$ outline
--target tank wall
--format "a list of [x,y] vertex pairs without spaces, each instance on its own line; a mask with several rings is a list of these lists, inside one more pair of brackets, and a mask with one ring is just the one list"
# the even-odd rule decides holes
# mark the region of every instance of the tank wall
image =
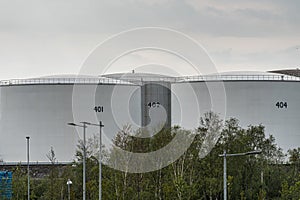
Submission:
[[[281,81],[277,82],[267,81],[228,81],[224,83],[226,95],[226,119],[233,117],[238,119],[243,127],[246,127],[251,124],[254,125],[263,124],[266,128],[266,134],[275,136],[276,143],[285,150],[293,148],[299,147],[300,135],[300,113],[299,115],[300,107],[300,95],[299,90],[300,86],[300,82],[287,82]],[[212,106],[215,113],[222,113],[222,109],[212,105],[212,102],[209,91],[206,86],[205,82],[194,82],[192,83],[178,83],[172,85],[172,112],[173,114],[172,125],[178,124],[186,128],[192,129],[199,126],[199,118],[195,119],[187,112],[180,112],[180,110],[192,110],[197,108],[197,104],[195,102],[191,102],[188,97],[192,91],[187,88],[192,86],[195,90],[198,99],[201,115],[206,112],[211,110]],[[221,101],[222,97],[215,96],[215,102]],[[178,102],[177,98],[181,98],[181,102]]]
[[[171,84],[167,82],[152,83],[150,82],[148,83],[144,83],[141,87],[141,100],[142,114],[141,112],[142,123],[143,127],[148,126],[151,121],[152,120],[159,124],[160,123],[164,123],[165,128],[166,127],[170,127],[171,125],[171,92],[170,87],[171,89]],[[163,108],[164,109],[166,116],[166,120],[164,117],[163,112]],[[154,123],[153,126],[157,126]],[[152,114],[151,116],[149,115]]]
[[[90,94],[95,93],[93,85],[79,85],[78,107],[74,110],[74,101],[73,85],[38,85],[4,86],[0,87],[0,134],[1,138],[0,157],[6,162],[13,162],[26,161],[26,136],[30,136],[30,147],[31,161],[48,161],[46,155],[53,146],[58,162],[73,161],[78,139],[82,138],[82,128],[76,129],[67,125],[68,122],[88,121],[94,123],[102,120],[105,126],[103,130],[103,142],[108,145],[117,132],[126,124],[147,125],[150,120],[151,109],[154,118],[159,119],[161,112],[154,112],[159,106],[152,103],[150,108],[149,103],[158,102],[165,109],[167,116],[167,125],[179,125],[190,130],[199,126],[200,116],[206,112],[212,110],[217,113],[222,113],[223,97],[219,87],[215,87],[214,101],[211,100],[211,95],[205,82],[192,82],[161,85],[147,84],[142,87],[126,85],[99,85],[96,90],[96,95],[91,99]],[[266,133],[275,136],[277,144],[285,150],[298,147],[300,139],[300,118],[299,113],[300,107],[299,82],[269,81],[224,81],[226,96],[226,118],[234,117],[240,120],[240,124],[245,128],[250,124],[262,124],[266,126]],[[87,130],[87,137],[99,134],[99,128],[90,126]],[[103,107],[103,112],[95,112],[94,107]],[[214,88],[214,84],[210,85]]]
[[[0,134],[1,138],[0,153],[0,157],[6,162],[13,162],[26,161],[26,136],[30,136],[30,161],[48,161],[46,155],[52,146],[54,149],[58,162],[72,161],[74,158],[76,147],[80,138],[82,138],[82,128],[75,129],[74,127],[67,126],[67,122],[74,122],[73,103],[72,99],[73,91],[73,85],[25,85],[21,86],[4,86],[0,88]],[[136,86],[127,86],[123,85],[119,86],[119,92],[114,92],[116,86],[112,85],[99,85],[92,103],[88,101],[90,89],[95,86],[82,86],[83,91],[80,96],[78,110],[80,117],[75,117],[76,122],[85,121],[96,123],[101,119],[105,125],[103,132],[103,136],[104,142],[110,141],[123,125],[130,123],[127,115],[119,115],[117,123],[113,121],[114,113],[112,106],[111,95],[113,94],[115,99],[119,101],[124,99],[128,99],[128,94],[133,94],[127,104],[131,108],[130,112],[130,116],[136,123],[140,123],[140,115],[141,111],[140,104],[140,89]],[[90,126],[87,130],[87,137],[91,137],[91,135],[99,133],[99,128]],[[114,107],[114,110],[118,109],[122,113],[128,112],[128,107]],[[94,110],[95,106],[103,106],[104,112],[97,112]]]

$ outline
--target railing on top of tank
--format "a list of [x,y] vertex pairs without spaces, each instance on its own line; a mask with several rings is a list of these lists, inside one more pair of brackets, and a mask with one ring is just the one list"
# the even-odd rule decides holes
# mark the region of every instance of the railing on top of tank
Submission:
[[285,75],[206,75],[202,76],[192,76],[178,77],[176,80],[176,82],[184,82],[203,81],[269,81],[300,81],[300,77],[291,76]]
[[119,78],[121,79],[114,78],[101,77],[97,78],[45,78],[23,79],[18,79],[4,80],[0,81],[0,85],[24,85],[45,84],[110,84],[131,85],[139,85],[143,82],[157,81],[166,82],[175,82],[173,81],[177,79],[174,77],[148,77],[128,78]]
[[28,79],[18,79],[4,80],[0,81],[0,85],[21,85],[40,84],[120,84],[129,85],[134,83],[124,81],[124,80],[113,79],[100,77],[101,78],[48,78]]
[[154,81],[169,82],[173,83],[180,82],[206,81],[266,81],[300,81],[300,77],[291,76],[285,75],[204,75],[202,76],[194,76],[172,77],[149,77],[137,79],[128,79],[124,78],[120,79],[107,78],[103,77],[95,78],[50,78],[28,79],[20,79],[4,80],[0,81],[0,85],[14,85],[47,84],[110,84],[133,85],[138,85],[143,82]]

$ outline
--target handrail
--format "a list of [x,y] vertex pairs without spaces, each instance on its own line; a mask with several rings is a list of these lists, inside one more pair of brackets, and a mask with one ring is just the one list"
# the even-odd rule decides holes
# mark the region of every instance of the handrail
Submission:
[[115,79],[102,77],[96,78],[52,78],[18,79],[4,80],[0,81],[0,86],[15,85],[41,84],[110,84],[131,85],[140,84],[143,82],[166,82],[175,83],[186,82],[209,81],[300,81],[300,77],[291,76],[287,75],[205,75],[201,76],[194,76],[172,77],[149,77],[129,78],[125,78]]
[[112,79],[100,77],[101,78],[48,78],[22,79],[18,79],[4,80],[0,81],[0,86],[15,85],[20,85],[47,84],[119,84],[126,85],[130,85],[134,84],[130,82],[126,82],[123,80]]
[[177,77],[179,78],[175,81],[178,82],[186,82],[205,81],[300,81],[300,77],[291,76],[285,75],[207,75],[203,76],[193,76]]

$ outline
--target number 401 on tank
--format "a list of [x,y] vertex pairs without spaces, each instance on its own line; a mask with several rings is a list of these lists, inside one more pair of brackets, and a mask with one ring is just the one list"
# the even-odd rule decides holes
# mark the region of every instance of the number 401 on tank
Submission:
[[102,106],[95,106],[94,109],[95,112],[104,112],[104,107]]

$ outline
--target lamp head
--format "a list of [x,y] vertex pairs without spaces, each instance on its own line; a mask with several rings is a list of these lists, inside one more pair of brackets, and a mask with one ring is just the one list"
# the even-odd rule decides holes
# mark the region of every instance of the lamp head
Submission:
[[91,123],[89,122],[84,122],[86,121],[82,122],[79,122],[86,125],[91,125]]
[[67,185],[71,185],[72,183],[73,182],[69,179],[68,178]]
[[247,155],[260,154],[263,152],[261,150],[257,150],[255,151],[247,152]]

